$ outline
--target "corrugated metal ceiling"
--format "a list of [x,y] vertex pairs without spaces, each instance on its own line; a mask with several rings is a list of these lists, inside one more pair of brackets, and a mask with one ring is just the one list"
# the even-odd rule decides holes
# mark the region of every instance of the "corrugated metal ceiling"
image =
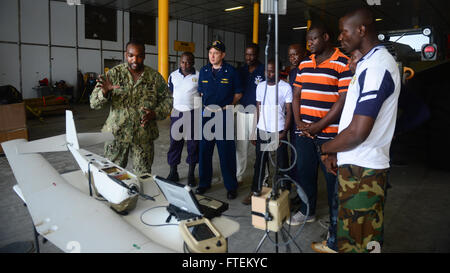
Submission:
[[[169,0],[169,14],[170,18],[208,25],[212,28],[242,33],[251,36],[253,20],[253,8],[251,0]],[[381,0],[381,5],[371,7],[377,18],[383,18],[383,20],[377,23],[379,30],[407,29],[417,25],[421,27],[432,26],[443,32],[450,32],[450,20],[447,15],[450,10],[450,1],[442,0]],[[288,42],[299,35],[305,35],[303,30],[292,30],[293,27],[306,26],[305,14],[308,10],[313,19],[317,18],[326,22],[337,32],[337,25],[338,19],[351,9],[367,5],[367,0],[288,0],[287,4],[288,10],[286,15],[279,17],[279,29],[280,41]],[[87,4],[146,14],[156,17],[158,12],[158,0],[82,0],[82,4]],[[260,37],[266,34],[267,15],[260,15]],[[246,8],[231,12],[225,12],[224,9],[241,5]]]

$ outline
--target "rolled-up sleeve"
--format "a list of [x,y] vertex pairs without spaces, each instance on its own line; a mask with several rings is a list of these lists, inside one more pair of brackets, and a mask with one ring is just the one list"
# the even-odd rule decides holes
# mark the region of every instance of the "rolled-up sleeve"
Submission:
[[167,85],[163,77],[158,73],[158,76],[156,77],[157,101],[157,105],[159,105],[155,108],[156,118],[158,120],[162,120],[166,118],[170,113],[172,108],[173,99],[169,92]]

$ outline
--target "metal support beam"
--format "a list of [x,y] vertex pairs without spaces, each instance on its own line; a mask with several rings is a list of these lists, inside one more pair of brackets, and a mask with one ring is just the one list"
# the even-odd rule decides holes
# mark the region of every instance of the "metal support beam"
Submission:
[[258,40],[259,40],[258,36],[259,22],[259,13],[260,5],[258,1],[256,0],[253,4],[254,9],[253,18],[253,43],[258,44]]
[[168,80],[168,74],[169,58],[168,53],[169,21],[169,0],[158,0],[158,69],[159,73],[163,76],[166,81]]

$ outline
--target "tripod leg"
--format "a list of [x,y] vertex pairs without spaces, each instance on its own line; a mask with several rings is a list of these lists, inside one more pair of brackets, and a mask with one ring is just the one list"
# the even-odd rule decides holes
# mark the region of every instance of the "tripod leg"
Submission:
[[290,232],[288,232],[283,228],[285,227],[281,227],[281,230],[285,232],[292,241],[297,248],[299,249],[300,253],[304,253],[303,252],[302,250],[292,237],[289,233]]
[[258,245],[255,251],[255,253],[257,253],[265,240],[268,235],[268,233],[266,232],[261,240]]
[[[280,232],[283,242],[286,242],[290,239],[286,236],[287,232],[285,230],[281,229],[280,228]],[[290,244],[287,244],[286,247],[286,251],[287,253],[291,253],[291,249]]]
[[276,253],[279,253],[278,240],[278,232],[275,232],[275,237],[276,245],[275,249],[276,247]]
[[40,253],[39,238],[38,236],[40,235],[38,234],[34,225],[33,223],[34,235],[35,242],[36,248],[36,253]]

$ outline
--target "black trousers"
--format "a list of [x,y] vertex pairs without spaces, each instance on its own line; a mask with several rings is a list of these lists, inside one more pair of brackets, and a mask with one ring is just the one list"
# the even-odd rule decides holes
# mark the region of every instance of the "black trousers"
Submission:
[[[269,159],[269,154],[275,151],[268,151],[264,152],[265,148],[265,144],[270,143],[270,139],[268,136],[269,133],[261,130],[257,130],[256,151],[256,157],[254,167],[254,175],[251,190],[252,192],[256,192],[261,190],[262,186],[262,180],[264,176],[265,172],[265,168]],[[280,171],[279,168],[285,169],[289,167],[288,155],[287,148],[287,144],[281,143],[277,150],[277,166],[276,177],[284,176],[284,172]]]

